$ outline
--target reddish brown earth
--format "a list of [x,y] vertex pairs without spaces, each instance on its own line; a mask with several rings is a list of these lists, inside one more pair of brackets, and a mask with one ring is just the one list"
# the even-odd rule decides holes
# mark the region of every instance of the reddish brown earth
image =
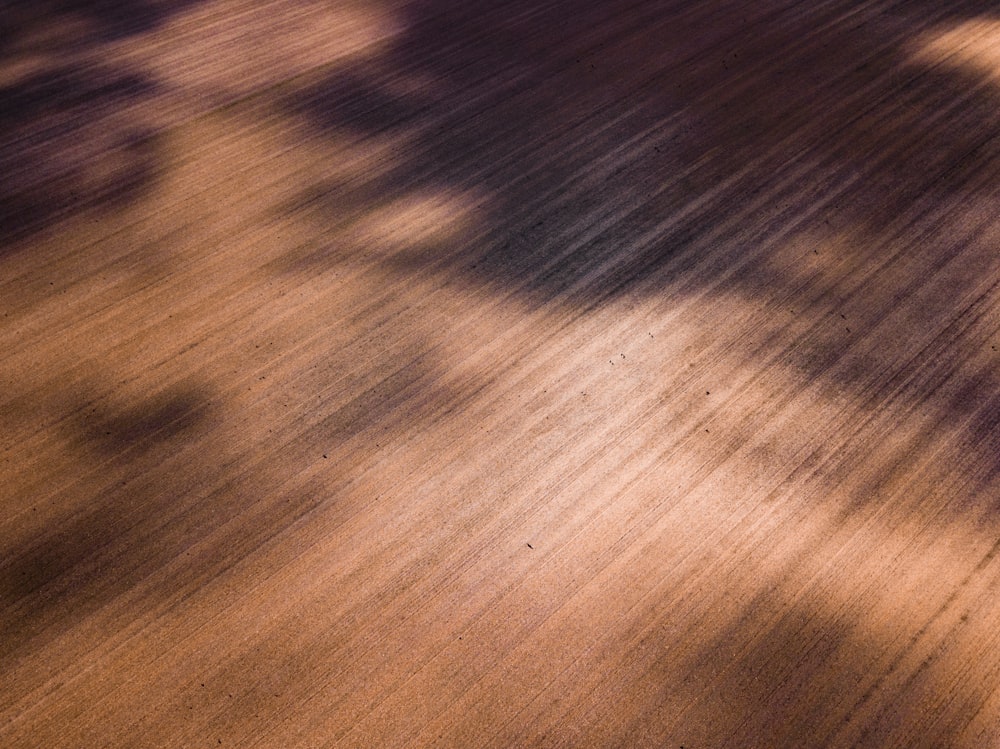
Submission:
[[1000,745],[1000,16],[993,2],[728,0],[484,1],[276,0],[9,0],[0,6],[0,739],[2,747],[984,747]]

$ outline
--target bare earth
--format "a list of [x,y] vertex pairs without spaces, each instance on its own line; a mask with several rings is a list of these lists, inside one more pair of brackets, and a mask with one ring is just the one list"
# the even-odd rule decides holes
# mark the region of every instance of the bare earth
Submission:
[[0,747],[19,747],[628,747],[1000,747],[1000,15],[995,2],[730,0],[106,0],[5,0],[0,18]]

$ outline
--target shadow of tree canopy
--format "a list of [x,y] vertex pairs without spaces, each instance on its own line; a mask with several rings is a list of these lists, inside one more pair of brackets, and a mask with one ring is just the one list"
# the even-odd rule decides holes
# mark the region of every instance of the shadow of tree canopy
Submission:
[[[820,311],[796,346],[777,333],[747,355],[778,358],[837,389],[872,390],[884,396],[889,383],[897,386],[922,346],[948,349],[951,358],[965,358],[985,344],[993,330],[963,328],[958,322],[993,292],[982,284],[996,273],[993,228],[1000,160],[1000,88],[986,70],[963,64],[953,50],[924,50],[935,33],[997,20],[994,4],[978,1],[950,4],[890,1],[874,3],[831,2],[806,8],[795,2],[685,4],[670,2],[512,4],[421,2],[407,5],[404,31],[390,52],[281,95],[279,105],[322,134],[355,137],[359,148],[399,136],[404,143],[384,172],[308,186],[286,207],[291,215],[310,211],[321,227],[346,213],[433,190],[481,196],[475,233],[462,244],[419,244],[385,258],[382,269],[393,276],[431,268],[442,277],[537,305],[558,304],[585,311],[627,298],[669,298],[708,293],[753,299],[794,315],[811,307]],[[1000,384],[988,368],[967,376],[950,368],[942,377],[965,378],[963,403],[989,401]],[[954,403],[938,403],[916,383],[904,383],[914,400],[941,411],[942,422],[970,416]],[[333,261],[324,253],[289,263],[292,272],[320,272]],[[995,433],[1000,415],[992,407],[976,414],[976,434]]]
[[111,41],[153,30],[169,18],[199,0],[86,0],[5,0],[0,6],[0,53],[15,47],[26,38],[41,32],[47,32],[61,20],[71,20],[83,22],[83,33],[76,36],[75,43],[82,45]]
[[[985,15],[991,4],[831,3],[804,13],[798,3],[770,2],[747,9],[733,2],[700,9],[669,3],[506,5],[501,15],[482,3],[427,2],[410,5],[405,34],[373,73],[360,66],[335,72],[285,103],[322,129],[371,137],[406,130],[409,148],[372,189],[387,199],[429,186],[479,190],[490,196],[488,222],[492,243],[461,258],[480,262],[449,265],[473,282],[513,288],[545,302],[573,292],[573,301],[589,305],[639,288],[653,292],[708,263],[733,265],[750,259],[731,256],[736,240],[746,244],[786,230],[791,218],[806,210],[832,213],[862,234],[877,235],[926,200],[950,204],[993,191],[994,182],[980,183],[984,164],[1000,157],[997,86],[972,72],[913,61],[908,45],[929,28]],[[566,234],[595,213],[595,203],[615,211],[606,228],[568,252]],[[765,263],[756,257],[735,284],[781,282],[777,277],[761,278]],[[330,185],[329,207],[341,206],[340,185]],[[429,82],[397,92],[399,78]],[[710,234],[718,252],[695,246]]]
[[159,93],[158,83],[148,72],[102,54],[105,45],[153,30],[192,2],[159,2],[155,0],[104,0],[94,3],[71,0],[36,2],[9,0],[0,9],[0,170],[4,175],[0,190],[0,253],[9,250],[14,241],[28,237],[68,216],[92,209],[114,208],[140,199],[156,181],[162,163],[158,133],[135,112],[136,105],[150,101]]
[[159,141],[157,133],[123,114],[136,101],[151,96],[156,86],[142,74],[116,70],[79,72],[71,70],[58,70],[44,73],[0,91],[0,128],[5,135],[0,151],[0,165],[6,175],[0,198],[0,241],[14,240],[33,233],[70,214],[92,208],[109,208],[130,203],[146,193],[159,172]]

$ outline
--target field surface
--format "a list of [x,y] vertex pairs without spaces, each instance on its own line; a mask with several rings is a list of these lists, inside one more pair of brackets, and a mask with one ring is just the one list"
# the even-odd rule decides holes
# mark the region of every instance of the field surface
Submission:
[[1000,746],[1000,17],[996,2],[799,0],[173,0],[3,0],[0,13],[0,745],[8,749],[121,747],[658,749]]

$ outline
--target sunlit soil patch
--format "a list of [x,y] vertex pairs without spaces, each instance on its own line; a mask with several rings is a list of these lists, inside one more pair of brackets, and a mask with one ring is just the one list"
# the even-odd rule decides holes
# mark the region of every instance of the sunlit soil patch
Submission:
[[189,95],[204,97],[206,101],[220,103],[290,79],[320,67],[328,70],[376,57],[403,31],[394,12],[383,3],[359,1],[291,3],[262,0],[243,4],[235,13],[231,4],[224,2],[200,3],[177,15],[158,32],[153,43],[143,40],[122,44],[123,55],[144,61],[160,81]]
[[360,217],[348,233],[349,240],[360,248],[370,248],[378,254],[400,257],[405,264],[408,251],[424,246],[438,244],[446,246],[462,241],[464,232],[469,228],[474,208],[472,196],[459,194],[450,196],[443,193],[429,193],[424,195],[414,194],[381,206],[374,207],[372,211]]
[[1000,87],[1000,20],[986,17],[974,19],[940,27],[922,34],[909,44],[911,61],[928,66],[941,66],[960,72],[971,73],[989,79]]

